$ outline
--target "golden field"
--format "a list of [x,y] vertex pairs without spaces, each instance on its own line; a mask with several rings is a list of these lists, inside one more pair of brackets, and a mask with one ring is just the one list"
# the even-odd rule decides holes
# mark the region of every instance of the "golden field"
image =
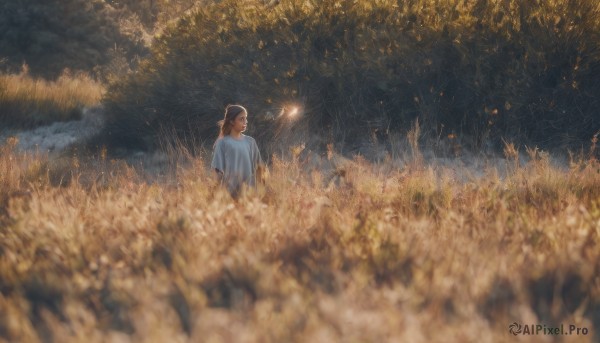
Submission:
[[[32,73],[0,74],[0,130],[26,129],[81,118],[84,108],[103,104],[104,132],[78,147],[107,144],[89,155],[73,146],[61,154],[21,152],[17,137],[0,142],[0,342],[515,342],[600,342],[600,172],[597,111],[600,28],[600,4],[593,0],[543,1],[491,0],[256,1],[221,0],[191,9],[185,1],[127,1],[104,1],[127,7],[133,17],[110,16],[102,2],[65,1],[64,22],[54,25],[58,7],[42,0],[4,4],[6,21],[5,50],[18,52],[9,63],[21,63],[22,36],[40,44],[41,59],[31,48]],[[342,159],[331,146],[324,156],[307,155],[304,145],[293,147],[289,157],[272,157],[266,182],[235,201],[216,184],[208,169],[211,152],[187,150],[200,141],[181,143],[185,138],[213,137],[215,114],[233,97],[252,110],[256,140],[277,152],[280,137],[263,115],[281,104],[296,103],[305,109],[307,131],[329,142],[378,141],[378,131],[393,150],[376,164],[360,156]],[[586,334],[511,335],[510,325],[575,326]],[[561,161],[541,150],[516,146],[504,140],[565,150],[593,138],[591,149]],[[138,45],[147,35],[145,27],[181,16],[155,35],[148,54]],[[505,149],[502,159],[480,153],[470,160],[462,148],[483,151],[489,141]],[[163,149],[161,153],[114,159],[121,149]],[[430,159],[418,146],[429,140],[440,155],[458,157]],[[84,68],[49,81],[36,77],[57,75],[63,64]],[[117,47],[118,30],[129,33]]]
[[85,74],[65,72],[54,81],[50,81],[30,76],[25,65],[23,72],[16,74],[0,74],[0,118],[3,128],[9,127],[26,128],[42,125],[46,125],[54,122],[80,119],[83,107],[98,104],[104,92],[104,85]]
[[111,160],[102,153],[95,157],[68,156],[57,159],[15,152],[15,139],[4,143],[0,156],[0,342],[275,342],[298,341],[335,342],[513,342],[516,338],[507,331],[511,323],[576,326],[589,329],[587,336],[519,336],[519,341],[596,342],[600,307],[600,164],[593,158],[572,158],[569,166],[555,166],[546,153],[528,148],[527,163],[519,162],[514,147],[507,143],[505,162],[482,164],[480,176],[458,162],[453,166],[414,160],[388,160],[375,165],[358,156],[332,172],[310,168],[300,159],[273,159],[267,184],[235,201],[216,186],[206,167],[207,157],[167,156],[167,174],[150,183],[143,169],[124,161]]

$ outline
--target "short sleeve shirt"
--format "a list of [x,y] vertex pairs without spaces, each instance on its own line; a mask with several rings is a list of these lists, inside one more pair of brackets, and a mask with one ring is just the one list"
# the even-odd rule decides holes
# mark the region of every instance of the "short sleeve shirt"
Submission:
[[253,188],[256,184],[256,170],[258,166],[262,161],[258,147],[255,140],[251,137],[242,134],[241,139],[236,139],[230,136],[224,136],[216,141],[213,153],[211,168],[220,170],[223,174],[223,182],[231,193],[237,193],[244,182]]

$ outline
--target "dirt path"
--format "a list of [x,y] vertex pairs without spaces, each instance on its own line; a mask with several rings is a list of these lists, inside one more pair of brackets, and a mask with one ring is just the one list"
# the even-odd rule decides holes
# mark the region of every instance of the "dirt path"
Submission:
[[82,114],[82,119],[74,121],[62,122],[56,122],[46,126],[42,126],[34,129],[21,131],[19,130],[9,130],[0,132],[0,142],[4,142],[9,137],[16,137],[18,140],[17,149],[24,151],[47,153],[57,153],[61,151],[71,144],[90,137],[100,131],[104,124],[101,106],[85,108]]

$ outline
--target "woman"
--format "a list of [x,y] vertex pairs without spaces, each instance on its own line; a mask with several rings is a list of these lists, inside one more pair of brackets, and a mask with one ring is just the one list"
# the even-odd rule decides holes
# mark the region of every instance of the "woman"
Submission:
[[247,111],[243,106],[237,105],[228,105],[225,110],[225,114],[224,119],[219,122],[220,130],[220,134],[214,145],[213,157],[211,167],[217,173],[217,177],[220,183],[226,186],[232,197],[237,198],[244,184],[252,187],[256,186],[257,172],[261,169],[263,164],[259,150],[255,140],[251,137],[243,134],[247,127]]

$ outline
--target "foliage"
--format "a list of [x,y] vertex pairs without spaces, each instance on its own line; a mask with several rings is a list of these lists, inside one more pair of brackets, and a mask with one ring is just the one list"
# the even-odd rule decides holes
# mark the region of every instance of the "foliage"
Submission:
[[90,72],[97,68],[109,65],[113,57],[120,56],[131,62],[137,54],[144,54],[143,32],[138,28],[134,28],[127,33],[122,31],[121,24],[128,19],[101,0],[20,0],[16,1],[3,1],[0,5],[0,45],[2,49],[0,56],[4,63],[2,70],[15,73],[24,64],[28,65],[33,76],[40,76],[51,79],[57,78],[66,67],[72,70]]
[[[600,267],[598,225],[600,218],[600,167],[595,159],[573,160],[569,168],[556,168],[546,153],[530,149],[527,163],[514,167],[510,160],[488,165],[479,178],[460,179],[473,170],[458,165],[408,165],[399,169],[392,160],[375,166],[358,157],[348,162],[344,176],[337,186],[325,187],[327,170],[304,168],[298,160],[274,160],[268,188],[248,193],[236,202],[213,184],[202,159],[192,158],[172,169],[168,182],[145,183],[143,170],[136,170],[121,161],[108,160],[105,152],[96,157],[65,156],[59,161],[14,152],[14,141],[0,148],[0,323],[0,337],[8,341],[102,342],[115,340],[140,341],[387,341],[432,342],[505,341],[512,322],[556,326],[572,324],[589,329],[589,335],[572,336],[579,342],[598,341],[600,290],[597,280]],[[70,182],[53,184],[52,173],[70,175]]]
[[179,17],[196,6],[205,2],[197,0],[153,0],[149,1],[129,0],[105,0],[106,3],[117,9],[125,9],[129,12],[135,14],[139,19],[142,25],[148,30],[153,31],[159,29],[166,23]]
[[589,141],[600,125],[596,111],[600,88],[595,76],[599,69],[600,4],[590,0],[546,1],[487,0],[469,1],[355,1],[283,0],[267,6],[261,1],[242,1],[225,0],[204,5],[169,27],[155,39],[151,54],[135,73],[112,84],[105,99],[110,116],[108,129],[114,145],[153,148],[162,126],[174,126],[181,136],[192,134],[211,141],[216,131],[214,124],[220,118],[224,104],[234,102],[245,104],[250,109],[254,135],[269,142],[273,137],[273,124],[267,119],[286,105],[297,103],[303,107],[303,127],[329,141],[343,142],[351,147],[375,134],[385,138],[391,132],[405,132],[417,117],[420,121],[424,138],[458,136],[475,149],[491,144],[501,149],[501,138],[523,143],[548,147],[579,147]]

